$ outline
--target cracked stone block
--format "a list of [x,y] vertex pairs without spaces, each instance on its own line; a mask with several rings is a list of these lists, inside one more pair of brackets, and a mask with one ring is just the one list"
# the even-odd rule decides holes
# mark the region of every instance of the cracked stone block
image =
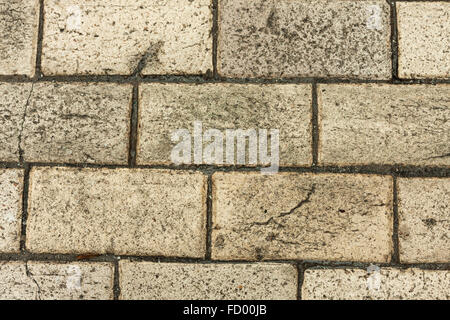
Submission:
[[120,261],[120,275],[121,299],[128,300],[186,300],[238,300],[242,299],[249,300],[294,300],[297,296],[297,270],[294,265],[277,263],[232,264],[174,263],[161,263]]
[[220,0],[219,5],[218,63],[218,71],[222,76],[239,77],[337,77],[371,79],[391,79],[390,20],[389,4],[382,0],[369,1],[301,0],[258,0],[254,1],[240,0]]
[[[311,139],[311,85],[305,85],[278,84],[272,85],[212,84],[199,85],[187,84],[145,84],[140,87],[140,104],[137,155],[137,163],[142,164],[172,164],[171,153],[179,141],[171,139],[173,133],[180,129],[187,129],[192,137],[194,136],[194,122],[199,120],[202,124],[202,130],[200,136],[210,129],[216,129],[220,131],[223,142],[223,163],[226,163],[226,129],[254,129],[259,142],[261,138],[260,129],[267,129],[269,134],[271,129],[280,129],[279,139],[280,165],[305,166],[312,164]],[[206,149],[212,142],[204,137],[203,142],[203,151],[206,156]],[[202,157],[198,163],[209,164],[221,164],[216,161],[206,161]],[[190,162],[194,163],[194,146],[192,143]],[[257,164],[263,164],[258,154]],[[245,164],[249,164],[248,155]],[[250,150],[248,145],[245,150]],[[272,138],[268,137],[269,143]]]
[[44,168],[32,168],[30,175],[29,200],[26,247],[33,253],[85,253],[166,256],[191,257],[201,258],[205,255],[206,223],[206,178],[203,174],[187,171],[136,169],[108,169]]
[[24,113],[31,90],[32,84],[30,83],[22,83],[18,84],[12,83],[0,83],[0,161],[11,162],[19,162],[19,141],[21,134]]
[[39,17],[39,0],[0,0],[0,75],[21,75],[33,77],[35,72],[37,44]]
[[45,4],[45,12],[42,67],[43,73],[47,75],[94,74],[103,75],[112,74],[129,75],[136,71],[149,75],[178,74],[203,74],[212,69],[212,21],[211,0],[181,0],[177,1],[165,0],[150,1],[144,0],[113,0],[106,3],[102,0],[47,0]]
[[212,258],[219,260],[239,260],[284,259],[344,261],[379,262],[389,262],[392,250],[393,206],[393,185],[392,178],[388,176],[344,174],[279,173],[275,175],[264,175],[248,172],[237,172],[233,173],[217,173],[213,174]]
[[23,174],[23,170],[17,169],[0,169],[0,252],[19,252],[20,246],[21,221],[22,209]]
[[[127,164],[129,139],[132,90],[132,85],[100,83],[94,85],[86,83],[35,83],[24,108],[25,116],[21,116],[23,131],[19,136],[20,143],[24,160],[28,162],[87,163],[110,164]],[[16,94],[11,90],[12,98],[7,99],[6,112],[16,113],[14,103]],[[21,123],[16,123],[14,127],[21,127]]]
[[23,262],[16,261],[12,262],[0,262],[0,299],[5,300],[107,300],[113,299],[113,280],[114,272],[112,263],[90,263],[76,262],[64,263],[42,262]]
[[404,78],[450,78],[450,2],[397,2],[397,8],[399,57],[399,77]]
[[440,178],[398,178],[398,185],[399,238],[400,260],[406,263],[450,263],[450,243],[449,239],[450,231],[450,179]]
[[325,165],[367,165],[371,164],[386,165],[417,165],[450,166],[450,121],[450,85],[426,85],[331,84],[318,86],[319,122],[320,135],[319,150],[319,163]]
[[305,271],[302,289],[302,299],[305,300],[450,300],[450,271],[446,270],[423,270],[415,268],[404,269],[386,268],[381,268],[380,270],[370,271],[359,269],[309,269]]

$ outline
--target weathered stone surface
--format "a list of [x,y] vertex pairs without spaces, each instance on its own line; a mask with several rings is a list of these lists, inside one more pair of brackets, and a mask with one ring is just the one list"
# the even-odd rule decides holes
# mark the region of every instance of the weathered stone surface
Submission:
[[401,262],[411,263],[426,262],[434,263],[439,262],[450,263],[450,179],[440,178],[399,178],[398,184],[399,237],[400,257]]
[[347,85],[329,84],[331,85],[320,85],[318,93],[320,137],[319,150],[319,162],[324,165],[356,165],[379,164],[392,165],[396,164],[407,165],[427,165],[450,166],[450,146],[448,142],[450,137],[450,103],[450,85],[379,85],[375,84]]
[[[312,161],[311,142],[311,85],[292,85],[288,84],[274,85],[211,84],[200,85],[180,84],[145,84],[140,87],[141,97],[137,162],[141,164],[171,164],[171,151],[178,142],[171,142],[171,134],[179,129],[188,129],[192,137],[194,121],[201,121],[203,126],[203,133],[212,128],[220,130],[223,136],[224,164],[225,162],[226,129],[255,129],[258,136],[258,129],[280,129],[280,165],[310,165]],[[211,143],[204,140],[203,147]],[[258,156],[258,163],[261,164],[261,158]]]
[[267,1],[221,0],[219,6],[218,71],[222,76],[241,77],[337,77],[383,79],[389,79],[391,75],[389,5],[383,0],[370,1],[298,0],[271,0]]
[[131,1],[125,0],[117,0],[105,2],[101,0],[80,1],[76,0],[47,0],[45,4],[45,16],[42,67],[44,74],[131,74],[136,70],[142,69],[143,74],[201,74],[212,68],[212,23],[211,0],[181,0],[177,1],[163,0],[152,1],[140,0]]
[[0,161],[13,162],[19,162],[19,146],[22,135],[22,126],[25,108],[26,105],[31,92],[32,85],[29,83],[13,84],[15,83],[0,83]]
[[0,75],[24,75],[32,77],[35,72],[37,43],[39,12],[39,0],[0,0]]
[[[35,83],[24,112],[26,112],[21,141],[24,160],[31,162],[86,163],[119,164],[126,164],[128,160],[128,152],[132,89],[131,85],[96,83],[95,85],[84,83]],[[7,108],[14,109],[15,105],[6,105]]]
[[342,174],[316,174],[279,173],[271,176],[245,172],[241,173],[217,173],[213,175],[213,212],[212,255],[213,259],[290,259],[389,262],[392,246],[392,182],[391,177]]
[[5,300],[88,300],[96,299],[100,300],[113,299],[113,265],[109,263],[72,263],[32,262],[16,262],[0,262],[0,299]]
[[277,300],[296,299],[297,291],[297,270],[295,265],[275,263],[237,264],[211,264],[161,263],[120,261],[120,273],[121,299],[181,300],[188,299],[200,300],[235,299],[257,300],[264,299]]
[[437,299],[448,300],[450,297],[450,272],[445,270],[422,270],[413,268],[404,270],[391,268],[383,268],[379,271],[368,272],[360,269],[310,269],[305,271],[303,287],[302,288],[302,299],[307,300],[323,300],[327,299],[340,300],[363,300],[379,299],[388,300],[432,300]]
[[201,257],[205,254],[206,198],[206,177],[199,173],[162,170],[132,169],[85,169],[63,168],[33,168],[30,175],[29,203],[26,246],[31,252],[70,253],[107,253],[139,255]]
[[18,252],[20,248],[21,217],[22,211],[23,172],[23,170],[15,169],[0,169],[0,252]]
[[399,1],[397,5],[398,33],[399,43],[399,76],[402,78],[446,78],[450,77],[450,2],[411,2]]

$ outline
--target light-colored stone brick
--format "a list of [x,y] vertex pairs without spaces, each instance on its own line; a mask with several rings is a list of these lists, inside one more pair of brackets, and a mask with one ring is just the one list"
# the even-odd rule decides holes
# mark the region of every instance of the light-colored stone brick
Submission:
[[212,264],[162,263],[120,261],[120,273],[121,299],[181,300],[188,299],[201,300],[215,300],[220,299],[235,300],[239,299],[254,300],[268,299],[273,300],[286,299],[296,299],[297,293],[297,270],[295,265],[275,263],[235,264]]
[[39,8],[39,0],[0,0],[0,75],[25,75],[31,77],[35,74],[35,70],[38,32]]
[[271,0],[267,1],[221,0],[219,6],[218,71],[222,76],[241,77],[335,77],[387,79],[391,76],[389,5],[383,0],[368,1],[302,0]]
[[450,271],[444,270],[422,270],[414,268],[406,269],[383,268],[379,271],[368,272],[360,269],[310,269],[305,271],[304,282],[302,288],[302,299],[307,300],[373,300],[377,299],[390,300],[430,300],[439,299],[446,300],[450,299]]
[[127,0],[113,0],[106,3],[102,0],[46,0],[45,5],[45,16],[42,67],[44,74],[56,74],[60,75],[73,74],[130,74],[137,69],[140,61],[144,63],[143,74],[200,74],[212,69],[212,23],[211,0],[158,0],[154,1],[136,0],[131,2]]
[[346,174],[316,174],[280,173],[270,176],[244,172],[242,173],[217,173],[213,175],[213,210],[212,255],[213,259],[285,259],[388,262],[391,256],[393,220],[392,216],[393,184],[390,177]]
[[399,77],[404,78],[446,78],[450,77],[450,2],[409,2],[399,1],[397,5],[399,56]]
[[78,262],[64,263],[42,262],[0,262],[0,299],[5,300],[95,300],[105,300],[113,298],[113,265],[109,263],[82,263]]
[[29,200],[26,247],[32,252],[45,253],[108,253],[136,255],[203,257],[205,253],[206,201],[206,177],[199,173],[162,170],[132,169],[86,169],[64,168],[33,168],[30,175]]
[[[258,129],[280,129],[280,165],[303,166],[312,164],[311,139],[311,85],[292,85],[288,84],[274,85],[211,84],[201,85],[179,84],[146,84],[141,86],[141,102],[137,159],[138,164],[171,164],[171,151],[177,143],[171,142],[171,134],[179,129],[188,129],[192,137],[194,121],[201,121],[203,126],[203,132],[211,128],[220,130],[223,136],[224,164],[226,159],[225,155],[226,133],[225,129],[255,129],[258,136]],[[204,147],[211,143],[204,141]],[[192,155],[195,150],[192,146]]]
[[20,248],[21,217],[22,211],[23,172],[23,170],[15,169],[0,169],[0,252],[18,252]]
[[[15,128],[23,127],[22,133],[19,133],[24,160],[30,162],[87,163],[116,164],[128,164],[128,152],[132,91],[131,85],[108,84],[102,83],[91,84],[83,83],[35,83],[24,110],[26,116],[17,117],[23,124],[19,123],[15,124]],[[5,106],[8,111],[15,115],[16,104],[8,102]],[[16,94],[11,90],[12,97],[6,100],[15,102]]]
[[398,165],[427,165],[450,166],[450,146],[449,142],[450,136],[450,101],[450,85],[381,85],[375,84],[347,85],[331,84],[329,85],[319,85],[318,92],[320,138],[319,149],[319,163],[325,165],[365,165],[369,164]]
[[439,262],[446,263],[450,263],[450,179],[440,178],[399,178],[398,184],[399,237],[400,257],[401,262],[412,263],[424,262],[435,263]]
[[11,162],[19,162],[19,147],[21,136],[23,119],[26,105],[31,92],[32,84],[28,83],[15,84],[11,83],[0,83],[0,161]]

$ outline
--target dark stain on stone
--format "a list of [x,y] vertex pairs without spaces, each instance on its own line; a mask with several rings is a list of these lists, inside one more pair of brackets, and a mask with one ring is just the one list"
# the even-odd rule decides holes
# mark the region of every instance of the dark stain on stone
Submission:
[[426,218],[428,219],[424,219],[422,220],[424,223],[428,228],[433,228],[431,227],[435,226],[437,221],[435,219],[431,218]]

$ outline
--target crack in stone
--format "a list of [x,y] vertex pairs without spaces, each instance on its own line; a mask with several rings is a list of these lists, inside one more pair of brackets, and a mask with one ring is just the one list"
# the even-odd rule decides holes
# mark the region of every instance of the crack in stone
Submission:
[[158,54],[163,44],[162,40],[157,42],[155,43],[150,45],[145,52],[141,58],[138,62],[138,63],[132,74],[133,78],[139,75],[147,65],[149,58],[157,62],[158,61]]
[[24,160],[24,158],[23,160],[24,151],[22,148],[22,141],[24,126],[26,120],[27,112],[31,96],[33,92],[34,88],[34,82],[32,82],[31,87],[31,89],[27,98],[26,104],[25,104],[23,116],[22,118],[21,125],[18,138],[18,144],[19,158],[19,162],[22,164]]
[[30,271],[28,267],[28,261],[26,261],[25,264],[25,269],[27,277],[31,279],[35,284],[37,288],[37,299],[40,300],[41,300],[41,289],[38,283],[34,277],[34,276]]
[[445,153],[447,154],[437,155],[439,156],[434,156],[423,159],[423,160],[427,160],[434,159],[443,158],[450,157],[450,153]]
[[315,184],[313,184],[307,195],[305,199],[303,199],[294,207],[287,212],[281,212],[278,216],[269,218],[267,221],[263,222],[254,222],[249,226],[265,226],[270,224],[271,223],[277,224],[280,227],[284,227],[284,225],[276,221],[275,219],[281,218],[292,214],[298,209],[307,203],[309,203],[312,195],[315,193],[315,188],[316,188]]

